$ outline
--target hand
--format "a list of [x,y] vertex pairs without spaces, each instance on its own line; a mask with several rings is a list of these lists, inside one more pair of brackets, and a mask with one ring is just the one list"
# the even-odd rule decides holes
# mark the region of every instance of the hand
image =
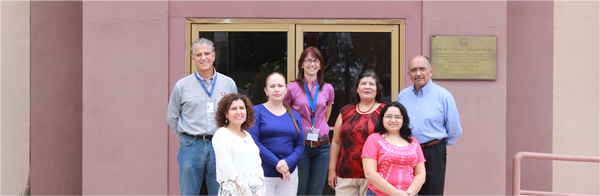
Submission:
[[291,181],[291,175],[289,171],[288,171],[284,173],[282,173],[283,178],[282,176],[282,180],[290,182],[288,181]]
[[283,174],[283,173],[288,172],[289,174],[289,168],[286,161],[282,159],[283,160],[280,160],[276,166],[276,170],[279,172]]
[[328,183],[330,187],[331,187],[334,191],[337,185],[337,175],[335,170],[331,170],[330,168],[328,176]]
[[405,196],[410,196],[411,194],[411,192],[407,191],[398,190],[398,192],[397,193],[399,194],[394,194],[394,195]]
[[289,166],[288,166],[286,161],[282,159],[283,160],[280,160],[276,166],[276,170],[280,173],[282,174],[282,179],[285,181],[290,181],[291,179],[291,175],[289,170]]

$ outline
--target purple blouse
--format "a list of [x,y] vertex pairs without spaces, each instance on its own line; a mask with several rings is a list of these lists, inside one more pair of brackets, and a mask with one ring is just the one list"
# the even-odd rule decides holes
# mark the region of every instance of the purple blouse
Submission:
[[[312,127],[312,120],[310,116],[311,111],[309,103],[306,95],[303,91],[304,85],[300,86],[295,81],[287,85],[287,93],[284,99],[285,102],[301,114],[302,124],[306,127]],[[315,126],[313,127],[320,129],[319,138],[320,140],[329,134],[329,127],[325,118],[326,111],[328,106],[334,104],[334,100],[335,94],[334,90],[331,84],[325,83],[322,89],[318,94],[315,110]],[[311,98],[315,99],[314,98],[314,93],[316,90],[316,86],[318,79],[315,79],[311,88]],[[304,129],[305,135],[305,140],[307,135],[306,129]],[[307,83],[306,78],[303,82]]]

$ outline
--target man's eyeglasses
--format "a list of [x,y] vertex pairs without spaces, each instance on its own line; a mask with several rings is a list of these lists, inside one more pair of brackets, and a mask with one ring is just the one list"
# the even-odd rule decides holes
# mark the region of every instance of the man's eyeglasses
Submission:
[[317,59],[313,60],[309,59],[305,59],[304,62],[304,64],[309,65],[313,63],[318,64],[321,62]]
[[425,73],[429,68],[430,67],[416,67],[409,70],[410,73],[417,73],[415,72],[419,71],[423,73]]

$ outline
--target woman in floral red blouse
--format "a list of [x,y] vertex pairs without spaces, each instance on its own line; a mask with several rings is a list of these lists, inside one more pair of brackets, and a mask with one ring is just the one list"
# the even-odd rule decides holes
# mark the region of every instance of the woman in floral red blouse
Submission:
[[365,177],[362,163],[361,152],[364,144],[368,136],[373,133],[376,124],[381,110],[385,105],[383,90],[377,75],[373,70],[365,70],[359,74],[355,89],[356,93],[352,98],[352,104],[347,105],[342,108],[335,123],[330,155],[328,182],[332,189],[336,190],[336,195],[366,195],[368,181]]

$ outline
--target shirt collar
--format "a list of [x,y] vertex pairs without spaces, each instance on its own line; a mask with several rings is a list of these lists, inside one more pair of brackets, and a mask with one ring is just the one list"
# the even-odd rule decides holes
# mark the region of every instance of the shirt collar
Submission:
[[[431,78],[430,79],[420,90],[421,91],[423,95],[427,93],[428,93],[429,89],[431,89],[434,84]],[[417,93],[416,91],[416,89],[413,84],[413,93],[416,93],[414,94],[419,95],[418,91]]]
[[[313,85],[316,85],[318,82],[318,77],[316,77],[315,80],[312,81]],[[308,84],[308,82],[306,78],[304,76],[303,81],[305,84]]]
[[214,73],[212,77],[208,80],[207,80],[199,75],[198,71],[196,70],[195,72],[196,76],[202,80],[202,81],[206,83],[207,81],[210,82],[214,81],[214,79],[217,74],[216,70],[217,69],[213,68],[213,73]]

